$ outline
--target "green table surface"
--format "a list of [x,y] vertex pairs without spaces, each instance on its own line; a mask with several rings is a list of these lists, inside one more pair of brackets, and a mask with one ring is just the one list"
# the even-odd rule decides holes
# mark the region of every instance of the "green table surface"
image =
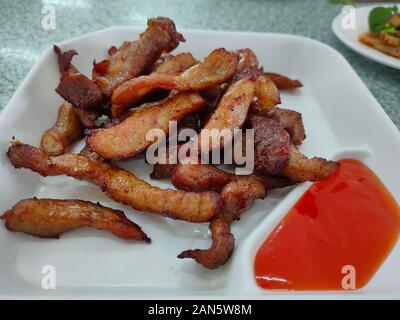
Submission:
[[[147,17],[166,16],[174,20],[178,28],[183,28],[242,31],[275,32],[301,35],[319,40],[335,48],[344,55],[396,125],[400,129],[400,71],[379,64],[369,60],[350,50],[339,41],[331,30],[331,21],[340,12],[342,5],[329,3],[325,0],[189,0],[149,0],[137,1],[119,0],[115,1],[107,0],[18,0],[14,1],[0,0],[0,110],[5,107],[11,96],[45,48],[55,43],[90,32],[112,26],[136,26],[145,27]],[[52,30],[42,29],[42,7],[47,4],[52,5],[56,10],[56,28]]]

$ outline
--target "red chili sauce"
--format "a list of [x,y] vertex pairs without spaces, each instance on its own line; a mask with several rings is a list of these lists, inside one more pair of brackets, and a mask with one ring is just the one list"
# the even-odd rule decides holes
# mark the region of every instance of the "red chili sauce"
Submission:
[[256,255],[254,266],[256,280],[259,286],[268,289],[321,290],[341,290],[350,288],[342,286],[345,275],[350,275],[350,266],[356,289],[363,287],[373,276],[393,248],[398,238],[400,230],[400,208],[396,201],[380,180],[368,167],[358,160],[345,159],[340,161],[341,166],[330,179],[314,183],[298,201],[261,246]]

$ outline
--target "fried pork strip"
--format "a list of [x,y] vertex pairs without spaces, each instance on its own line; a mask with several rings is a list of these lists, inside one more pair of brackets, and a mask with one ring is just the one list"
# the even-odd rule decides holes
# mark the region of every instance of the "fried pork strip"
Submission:
[[223,213],[229,222],[240,219],[240,214],[251,207],[256,199],[264,199],[266,195],[266,189],[263,184],[261,180],[256,177],[252,176],[240,176],[237,177],[226,185],[224,187],[221,192],[221,197],[223,205]]
[[233,180],[234,175],[211,165],[201,164],[176,164],[171,173],[171,183],[177,188],[182,190],[199,192],[206,191],[214,191],[220,193],[223,187],[231,181]]
[[261,115],[253,114],[249,114],[247,120],[247,125],[254,130],[254,167],[256,171],[265,174],[277,175],[281,173],[283,169],[288,163],[290,155],[290,136],[277,122]]
[[100,111],[96,110],[88,110],[74,107],[75,112],[79,118],[81,122],[81,123],[85,129],[93,129],[98,127],[96,123],[96,121],[99,117],[101,113]]
[[[176,160],[178,159],[174,159],[170,160],[169,155],[170,155],[170,150],[168,149],[172,148],[172,146],[168,146],[165,148],[159,149],[158,152],[161,157],[164,153],[165,155],[165,163],[155,163],[153,166],[153,170],[151,174],[150,173],[150,178],[156,180],[162,179],[171,178],[173,169],[175,168],[177,162]],[[171,150],[171,151],[178,152],[179,149],[181,145],[177,145],[177,150]]]
[[236,68],[235,72],[230,81],[231,84],[247,77],[255,78],[262,73],[262,69],[259,64],[257,57],[252,50],[247,48],[237,50],[239,57],[239,61]]
[[272,185],[257,175],[241,176],[231,174],[210,165],[200,164],[177,164],[172,173],[172,182],[174,186],[181,190],[201,192],[208,191],[213,191],[221,193],[221,197],[223,204],[223,213],[228,216],[230,222],[238,218],[240,213],[250,207],[255,199],[263,199],[266,195],[266,190]]
[[205,99],[208,107],[199,112],[201,123],[202,128],[208,121],[210,117],[215,110],[222,96],[226,91],[229,86],[238,81],[248,77],[252,79],[256,79],[258,75],[262,74],[262,68],[259,67],[258,60],[256,56],[252,50],[248,48],[236,50],[236,52],[239,58],[235,71],[233,75],[230,80],[224,83],[217,85],[201,90],[201,94]]
[[109,128],[101,129],[92,132],[88,138],[87,143],[90,148],[104,158],[109,159],[119,159],[133,156],[147,149],[154,141],[150,141],[146,140],[146,136],[151,129],[159,129],[164,131],[167,135],[170,121],[179,121],[187,115],[192,113],[205,106],[205,102],[203,98],[194,92],[181,92],[165,101],[152,105],[134,113],[120,123]]
[[294,182],[317,181],[327,179],[335,172],[339,165],[337,162],[315,157],[310,159],[304,156],[290,141],[289,135],[278,122],[265,116],[250,114],[248,117],[248,123],[255,131],[254,141],[255,149],[254,154],[256,172],[275,175],[282,175]]
[[191,222],[204,222],[209,221],[220,211],[221,203],[219,195],[213,192],[196,193],[157,188],[139,179],[131,173],[108,163],[94,160],[88,157],[74,154],[66,154],[55,157],[48,157],[41,150],[15,141],[10,147],[7,154],[12,164],[17,168],[26,168],[45,176],[67,175],[76,179],[90,182],[100,187],[110,198],[127,205],[137,210]]
[[265,75],[271,79],[279,90],[290,90],[302,87],[302,83],[298,80],[294,80],[280,74],[268,72],[267,72],[263,74]]
[[185,71],[193,66],[199,62],[194,58],[192,54],[188,52],[184,52],[176,55],[170,55],[161,58],[162,62],[158,64],[153,70],[153,73],[163,74],[174,73],[179,73]]
[[96,204],[87,201],[77,200],[68,200],[46,199],[31,198],[22,200],[17,203],[9,210],[5,212],[1,218],[5,220],[5,224],[8,230],[16,232],[21,232],[40,237],[47,238],[58,238],[66,231],[83,227],[91,227],[109,232],[120,238],[131,240],[136,240],[148,242],[152,242],[138,225],[128,219],[122,211],[109,208],[103,206],[98,203]]
[[293,145],[292,145],[290,149],[290,156],[288,164],[282,169],[282,174],[291,180],[295,182],[313,181],[317,181],[324,180],[330,178],[339,166],[340,164],[334,161],[329,161],[323,158],[316,157],[308,158],[304,155]]
[[[178,124],[178,135],[182,130],[189,129],[196,131],[194,132],[199,132],[200,130],[199,122],[199,118],[197,113],[193,113],[184,117]],[[203,110],[203,109],[204,108],[200,109]]]
[[[234,237],[230,231],[230,223],[235,220],[239,219],[241,213],[251,207],[255,199],[263,199],[266,195],[266,189],[262,182],[262,180],[255,176],[236,176],[225,172],[221,170],[208,165],[186,165],[178,164],[175,169],[173,175],[174,184],[181,178],[179,187],[189,188],[192,186],[199,189],[217,190],[221,192],[221,197],[223,205],[223,209],[221,215],[216,218],[211,222],[210,227],[212,234],[212,246],[208,249],[202,249],[188,250],[181,253],[177,258],[192,258],[205,267],[211,269],[215,269],[222,265],[228,260],[232,253],[234,248]],[[188,180],[185,173],[191,177]],[[199,181],[203,179],[203,184]]]
[[[209,146],[208,150],[201,150],[201,152],[207,152],[211,150],[213,146],[212,143],[212,135],[210,134],[211,130],[217,130],[222,133],[222,130],[227,130],[231,133],[231,137],[233,138],[235,129],[241,128],[246,119],[249,108],[254,96],[255,89],[255,85],[253,80],[249,78],[245,78],[231,85],[221,99],[216,109],[204,127],[197,138],[201,148],[204,146]],[[219,147],[222,148],[226,144],[231,142],[226,139],[221,139]]]
[[100,86],[103,92],[107,97],[111,97],[114,90],[122,84],[149,71],[153,64],[158,60],[162,53],[170,52],[176,48],[180,42],[185,40],[181,34],[176,31],[175,25],[172,20],[162,17],[153,19],[149,19],[147,23],[148,27],[140,36],[139,40],[128,42],[124,42],[122,46],[110,56],[108,65],[105,74],[95,79],[97,84]]
[[205,250],[200,249],[190,250],[184,251],[177,256],[181,259],[186,258],[192,258],[200,264],[209,269],[215,269],[219,267],[225,263],[230,257],[233,251],[234,247],[234,237],[230,230],[230,224],[227,220],[223,214],[213,220],[210,225],[210,227],[212,234],[212,244],[210,248]]
[[306,136],[301,113],[297,112],[293,110],[281,108],[276,107],[270,110],[266,115],[268,117],[276,121],[289,133],[291,141],[294,145],[300,145],[304,139],[305,140]]
[[260,113],[266,113],[272,109],[276,105],[281,103],[279,91],[274,83],[271,79],[264,75],[260,75],[256,78],[255,95],[258,99],[252,103],[251,108],[254,111]]
[[170,163],[163,164],[158,163],[154,164],[152,173],[150,174],[150,178],[156,180],[170,178],[174,169],[176,164],[168,164]]
[[105,101],[105,99],[101,90],[95,83],[77,70],[75,66],[71,64],[72,57],[78,53],[74,49],[63,53],[59,47],[55,45],[54,50],[58,56],[58,60],[61,76],[59,84],[55,90],[63,98],[77,108],[88,109],[97,109],[101,108]]
[[285,187],[293,184],[290,180],[280,177],[268,176],[253,174],[246,176],[241,176],[230,173],[211,165],[203,164],[177,164],[171,171],[170,177],[173,185],[177,188],[182,190],[199,192],[206,191],[214,191],[220,193],[228,183],[236,181],[242,181],[246,178],[250,178],[258,180],[264,187],[267,191],[272,189]]
[[[188,69],[199,62],[189,53],[182,53],[175,56],[173,55],[167,55],[160,58],[158,64],[154,66],[152,74],[174,74],[180,73]],[[167,97],[169,92],[169,90],[148,88],[148,90],[142,92],[142,100],[146,100],[146,102],[157,101],[161,100]],[[122,114],[118,114],[116,119],[126,118],[125,114],[135,110],[138,107],[134,106],[126,111],[125,110]]]
[[141,76],[125,82],[115,90],[112,96],[112,114],[116,116],[120,115],[129,105],[139,100],[150,91],[157,88],[161,88],[171,90],[185,91],[190,90],[200,90],[223,82],[229,79],[234,74],[238,59],[237,54],[229,52],[222,48],[215,50],[208,55],[205,60],[197,64],[180,74],[165,74],[153,73],[147,76]]
[[47,155],[52,156],[56,156],[65,153],[69,146],[83,137],[83,127],[79,117],[76,112],[75,108],[68,102],[64,102],[59,108],[57,120],[53,127],[46,131],[43,135],[41,141],[41,148]]

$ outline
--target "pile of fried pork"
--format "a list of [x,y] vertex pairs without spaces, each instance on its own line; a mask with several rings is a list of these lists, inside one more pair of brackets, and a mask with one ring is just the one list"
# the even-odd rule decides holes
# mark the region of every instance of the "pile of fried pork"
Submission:
[[[112,199],[136,210],[194,223],[209,222],[213,242],[208,250],[188,250],[179,254],[177,258],[191,258],[207,268],[214,269],[224,264],[232,254],[234,247],[234,236],[230,230],[230,224],[239,218],[244,211],[250,208],[255,200],[265,198],[269,190],[289,186],[306,181],[316,181],[329,178],[338,167],[338,163],[320,158],[307,158],[297,149],[305,138],[301,114],[295,111],[276,107],[280,102],[279,90],[294,90],[302,86],[300,82],[275,73],[265,72],[251,49],[246,48],[233,51],[217,48],[200,62],[190,52],[170,54],[184,38],[176,29],[173,21],[167,18],[148,19],[148,26],[137,41],[126,41],[119,48],[111,47],[108,51],[108,59],[94,63],[91,79],[84,75],[72,63],[76,50],[63,51],[54,45],[60,71],[60,79],[56,91],[64,100],[58,110],[58,117],[53,127],[44,132],[39,148],[13,140],[7,154],[13,167],[29,169],[43,176],[65,175],[97,185]],[[179,129],[192,128],[198,133],[196,139],[201,139],[203,129],[233,130],[243,128],[254,129],[254,172],[249,175],[237,175],[208,164],[159,163],[154,165],[151,179],[170,179],[176,189],[160,189],[138,178],[134,174],[117,166],[115,160],[131,158],[143,154],[154,141],[146,141],[146,132],[157,127],[168,135],[169,121],[178,121]],[[2,215],[8,229],[41,237],[56,238],[68,230],[83,227],[92,227],[110,232],[120,238],[150,242],[149,238],[138,225],[128,219],[123,212],[82,200],[68,200],[31,198],[20,201]],[[69,148],[84,138],[86,143],[80,154],[68,153]],[[200,149],[200,154],[213,151]]]

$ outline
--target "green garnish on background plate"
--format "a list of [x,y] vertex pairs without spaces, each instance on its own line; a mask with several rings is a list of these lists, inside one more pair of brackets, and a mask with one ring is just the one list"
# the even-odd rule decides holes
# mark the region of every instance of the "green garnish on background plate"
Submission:
[[377,7],[372,10],[371,11],[368,19],[370,31],[375,32],[380,32],[382,31],[387,33],[391,33],[391,34],[396,32],[396,26],[387,22],[388,19],[398,13],[398,7],[395,5],[391,7]]

